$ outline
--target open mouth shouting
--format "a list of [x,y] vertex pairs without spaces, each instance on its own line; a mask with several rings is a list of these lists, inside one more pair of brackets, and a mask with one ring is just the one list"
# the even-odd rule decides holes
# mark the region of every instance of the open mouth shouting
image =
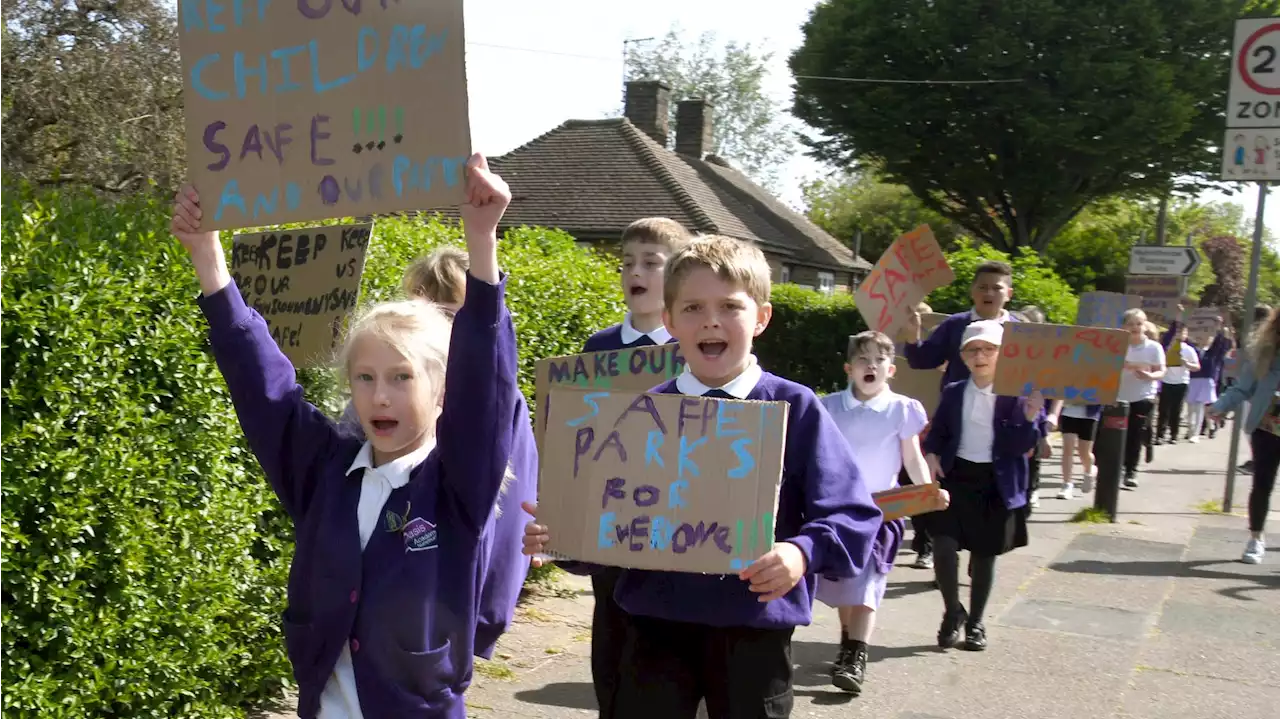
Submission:
[[647,294],[648,288],[639,284],[633,284],[628,287],[628,295],[635,297],[642,297]]
[[704,340],[697,343],[697,347],[701,355],[710,360],[715,360],[721,357],[727,351],[728,343],[722,340]]
[[866,372],[862,377],[863,383],[867,385],[874,384],[876,380],[876,374],[873,372]]
[[385,437],[393,434],[398,425],[398,420],[383,416],[379,416],[372,419],[370,423],[376,436]]

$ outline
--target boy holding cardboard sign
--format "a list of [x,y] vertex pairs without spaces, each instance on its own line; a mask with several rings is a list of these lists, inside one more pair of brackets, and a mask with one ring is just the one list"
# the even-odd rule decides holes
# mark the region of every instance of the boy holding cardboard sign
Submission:
[[[771,316],[769,266],[758,248],[731,238],[714,236],[697,239],[674,256],[666,269],[664,321],[684,349],[686,368],[680,376],[657,387],[653,392],[790,403],[772,549],[733,576],[624,569],[615,596],[632,621],[627,643],[627,665],[613,704],[614,717],[693,719],[703,698],[712,719],[734,716],[789,716],[793,701],[790,644],[795,627],[811,623],[812,577],[852,578],[866,569],[882,517],[861,477],[848,444],[811,389],[762,371],[751,351],[753,339],[765,329]],[[553,529],[532,522],[526,530],[525,552],[541,553]]]
[[[893,340],[881,332],[867,331],[850,338],[844,369],[849,381],[846,389],[821,399],[852,448],[861,476],[873,493],[892,489],[901,470],[917,485],[932,481],[920,447],[919,437],[928,421],[922,402],[890,391],[887,382],[895,373]],[[841,624],[840,650],[832,670],[832,684],[855,695],[860,694],[865,680],[868,646],[878,608],[883,599],[891,569],[905,530],[903,519],[885,519],[877,536],[872,562],[863,573],[849,580],[818,580],[817,599],[837,609]]]

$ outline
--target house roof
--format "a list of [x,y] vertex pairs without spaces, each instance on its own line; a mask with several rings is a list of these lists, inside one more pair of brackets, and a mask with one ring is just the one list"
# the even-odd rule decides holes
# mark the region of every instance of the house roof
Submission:
[[490,164],[509,183],[514,197],[502,224],[557,227],[583,239],[610,239],[619,237],[623,229],[635,219],[648,216],[667,216],[695,232],[722,234],[757,243],[765,251],[794,263],[841,270],[869,271],[872,265],[722,160],[711,155],[704,159],[678,154],[662,146],[624,117],[595,120],[570,120],[505,155],[490,159]]

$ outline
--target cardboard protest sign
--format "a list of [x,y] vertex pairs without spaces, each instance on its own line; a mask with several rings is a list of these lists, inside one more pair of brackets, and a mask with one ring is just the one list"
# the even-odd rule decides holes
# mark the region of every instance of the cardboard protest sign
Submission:
[[339,340],[346,317],[356,308],[366,253],[372,233],[372,223],[350,225],[337,225],[234,236],[230,266],[233,280],[247,303],[261,314],[270,326],[273,337],[296,367],[324,365],[328,363]]
[[179,0],[179,38],[183,64],[188,176],[202,197],[204,230],[258,226],[461,204],[470,139],[464,56],[463,0],[416,2],[305,0],[299,2]]
[[[907,331],[904,329],[899,332],[896,344],[895,371],[894,377],[889,381],[890,388],[896,393],[913,398],[921,402],[928,416],[932,416],[940,399],[942,372],[938,369],[919,370],[911,368],[905,356],[905,342],[911,338],[907,337]],[[938,313],[925,313],[921,319],[921,339],[927,338],[942,320],[946,319],[949,315]]]
[[538,520],[550,529],[549,555],[613,566],[658,570],[723,574],[739,571],[772,548],[789,404],[785,402],[752,402],[680,395],[553,388],[549,394],[545,447],[540,459]]
[[1142,308],[1142,297],[1108,292],[1086,292],[1079,297],[1076,325],[1087,327],[1120,328],[1123,326],[1123,315],[1127,310]]
[[929,227],[922,225],[914,230],[897,238],[883,254],[873,269],[861,283],[855,295],[856,305],[870,329],[881,331],[894,338],[905,324],[910,313],[931,290],[952,283],[954,275]]
[[1182,319],[1178,310],[1183,294],[1183,278],[1176,276],[1154,276],[1130,275],[1126,278],[1125,294],[1142,297],[1142,308],[1147,315],[1149,320],[1158,325],[1168,327],[1174,322]]
[[536,409],[534,427],[536,441],[540,449],[546,417],[547,396],[552,386],[565,385],[581,388],[611,389],[616,391],[645,392],[683,372],[685,360],[677,344],[665,344],[542,359],[537,363],[535,371]]
[[1141,307],[1149,320],[1159,326],[1168,328],[1175,322],[1182,320],[1182,313],[1179,309],[1181,301],[1177,298],[1157,297],[1159,298],[1142,298]]
[[1208,336],[1217,332],[1220,328],[1219,319],[1224,316],[1220,307],[1200,307],[1192,311],[1187,321],[1188,332],[1193,335]]
[[881,510],[886,522],[903,517],[911,517],[945,509],[947,504],[942,495],[938,483],[919,484],[898,487],[873,494],[873,499]]
[[1113,404],[1116,399],[1128,345],[1128,333],[1122,330],[1062,325],[1011,322],[1004,325],[1003,341],[997,368],[994,393],[1006,396],[1025,396],[1038,388],[1047,400],[1059,399],[1071,404]]

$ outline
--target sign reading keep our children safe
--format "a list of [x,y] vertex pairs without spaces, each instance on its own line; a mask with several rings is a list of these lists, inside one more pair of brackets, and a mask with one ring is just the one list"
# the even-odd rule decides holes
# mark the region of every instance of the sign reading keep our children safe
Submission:
[[180,43],[184,73],[188,177],[201,195],[204,229],[247,227],[454,205],[462,202],[465,164],[470,153],[463,28],[463,0],[178,0]]
[[538,520],[550,529],[550,555],[619,567],[721,574],[738,572],[772,548],[789,404],[617,391],[601,391],[556,387],[549,392],[544,452],[540,460]]

